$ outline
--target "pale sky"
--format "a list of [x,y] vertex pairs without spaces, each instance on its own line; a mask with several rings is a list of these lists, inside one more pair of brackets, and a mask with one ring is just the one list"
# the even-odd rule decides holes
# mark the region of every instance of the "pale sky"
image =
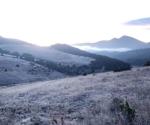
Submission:
[[64,43],[71,44],[83,42],[94,42],[106,39],[110,39],[114,37],[119,37],[123,35],[128,35],[137,38],[146,42],[150,42],[150,20],[146,25],[140,24],[134,24],[134,19],[136,22],[136,19],[149,18],[150,16],[150,0],[0,0],[0,35],[5,37],[14,38],[22,40],[36,44],[44,46],[49,45],[56,43]]

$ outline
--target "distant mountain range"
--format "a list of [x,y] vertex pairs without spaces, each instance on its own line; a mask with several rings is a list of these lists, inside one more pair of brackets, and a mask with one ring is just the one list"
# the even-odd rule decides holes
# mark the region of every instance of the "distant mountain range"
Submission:
[[65,44],[58,44],[48,47],[41,47],[18,40],[14,39],[9,39],[2,37],[0,37],[0,53],[3,54],[14,55],[17,57],[15,58],[20,58],[27,61],[33,62],[39,65],[46,67],[50,70],[52,70],[63,74],[68,76],[86,74],[97,72],[112,71],[118,71],[131,69],[129,64],[119,60],[104,56],[93,54]]
[[[47,47],[41,47],[22,41],[15,39],[11,39],[0,37],[0,75],[1,73],[0,81],[0,85],[5,84],[19,83],[33,81],[50,79],[63,78],[61,77],[80,75],[85,75],[91,73],[109,71],[119,71],[126,70],[130,69],[130,65],[137,66],[143,66],[146,62],[150,61],[150,43],[145,43],[134,38],[126,36],[117,39],[115,38],[109,41],[105,41],[94,43],[90,43],[80,44],[72,46],[65,44],[57,44]],[[93,48],[93,50],[86,49],[87,46]],[[117,51],[122,48],[127,49],[123,51]],[[98,50],[92,51],[96,48],[103,50]],[[85,50],[81,50],[83,46]],[[7,79],[6,75],[9,75],[8,79]],[[111,51],[114,49],[115,51]],[[19,69],[18,67],[19,64]]]
[[146,43],[132,37],[127,36],[123,36],[119,38],[114,38],[110,40],[105,40],[94,43],[85,43],[79,44],[76,46],[82,47],[86,46],[95,47],[101,49],[121,49],[121,48],[133,50],[131,49],[137,49],[146,48],[150,47],[150,44]]
[[86,43],[75,45],[77,47],[85,51],[93,53],[100,55],[108,56],[109,57],[118,59],[128,63],[132,65],[141,66],[148,61],[150,61],[150,43],[146,43],[134,38],[127,36],[123,36],[119,38],[115,38],[110,40],[101,41],[94,43]]
[[104,55],[109,57],[121,60],[135,66],[143,66],[146,62],[150,61],[150,48],[146,48],[144,49],[140,49],[132,50],[124,52],[109,52],[105,51],[99,52],[100,55]]

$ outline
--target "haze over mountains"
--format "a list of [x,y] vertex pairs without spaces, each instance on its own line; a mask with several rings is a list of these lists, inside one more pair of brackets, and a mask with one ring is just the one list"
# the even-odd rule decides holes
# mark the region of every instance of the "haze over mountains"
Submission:
[[[0,40],[0,48],[11,51],[12,52],[17,51],[15,52],[24,53],[29,53],[36,57],[37,57],[48,60],[59,63],[63,63],[76,64],[82,65],[84,64],[88,64],[92,59],[84,57],[74,56],[76,55],[71,55],[61,52],[58,51],[54,49],[50,49],[45,47],[41,47],[31,44],[21,41],[13,39],[8,39],[1,37]],[[79,61],[76,61],[77,60]]]
[[126,62],[132,65],[137,65],[141,66],[145,64],[144,63],[150,60],[150,53],[149,55],[150,49],[150,43],[146,43],[134,38],[127,36],[123,36],[119,38],[116,38],[109,40],[102,41],[94,43],[86,43],[75,45],[77,47],[83,50],[100,55],[104,55],[109,57],[118,59]]
[[[150,43],[145,43],[141,41],[131,37],[127,36],[123,36],[119,38],[115,38],[110,40],[93,43],[85,43],[72,46],[65,44],[57,44],[47,47],[41,47],[22,41],[15,39],[11,39],[0,37],[0,52],[1,54],[0,59],[2,60],[0,66],[1,69],[6,69],[9,71],[5,72],[3,71],[1,76],[10,75],[9,79],[2,80],[5,77],[1,77],[1,81],[3,81],[3,84],[10,84],[22,82],[37,81],[36,76],[37,78],[40,74],[36,73],[36,75],[30,74],[30,79],[28,79],[28,76],[23,78],[19,77],[15,77],[14,72],[22,74],[27,74],[29,70],[37,70],[33,72],[43,71],[40,79],[43,80],[61,78],[67,76],[73,76],[86,74],[98,72],[113,71],[118,71],[130,69],[131,66],[143,66],[146,62],[150,61]],[[10,67],[14,67],[14,61],[16,65],[23,66],[19,68],[8,68]],[[122,48],[123,52],[118,50]],[[5,65],[9,63],[7,62],[11,63],[9,65]],[[89,48],[93,48],[90,51]],[[25,67],[31,67],[29,68],[23,68]],[[37,69],[34,67],[39,67]],[[49,73],[47,76],[47,71]],[[86,47],[89,47],[87,50]],[[97,48],[95,51],[94,49]]]
[[114,38],[110,40],[105,40],[94,43],[86,43],[78,44],[77,46],[81,47],[88,46],[92,48],[92,47],[99,48],[99,51],[102,51],[104,49],[109,49],[113,51],[114,48],[114,52],[116,48],[116,51],[122,48],[129,50],[135,49],[148,48],[150,47],[149,43],[146,43],[137,39],[127,36],[123,36],[119,38]]
[[[41,47],[21,41],[20,41],[16,39],[9,39],[2,37],[0,37],[0,51],[1,57],[0,55],[1,60],[7,60],[1,62],[0,67],[8,70],[7,72],[1,72],[5,75],[9,73],[10,77],[7,77],[11,80],[9,80],[5,77],[5,81],[2,80],[4,85],[5,84],[15,84],[21,82],[38,81],[34,78],[30,80],[26,78],[26,81],[19,77],[16,77],[14,72],[22,74],[25,73],[29,75],[28,70],[34,70],[32,71],[36,74],[35,78],[39,76],[38,72],[45,74],[45,75],[46,76],[40,75],[44,77],[38,79],[44,80],[51,79],[52,79],[51,75],[52,77],[53,75],[53,79],[60,78],[67,76],[85,75],[91,73],[99,72],[112,71],[118,71],[131,69],[129,64],[119,60],[104,56],[94,54],[86,52],[68,45],[57,44],[49,47]],[[3,65],[8,62],[7,61],[10,63],[10,67],[14,65],[15,60],[17,60],[16,65],[21,65],[21,67],[17,68],[15,68],[9,72],[9,65],[7,69],[7,65]],[[20,62],[24,61],[28,63],[19,63],[20,60]],[[26,69],[24,67],[31,67]],[[58,78],[56,75],[53,74],[58,74]],[[11,78],[15,78],[12,81]],[[34,76],[30,75],[31,78]],[[7,59],[9,55],[9,60]],[[35,68],[38,67],[40,68]]]
[[150,125],[150,6],[150,0],[0,0],[0,125]]

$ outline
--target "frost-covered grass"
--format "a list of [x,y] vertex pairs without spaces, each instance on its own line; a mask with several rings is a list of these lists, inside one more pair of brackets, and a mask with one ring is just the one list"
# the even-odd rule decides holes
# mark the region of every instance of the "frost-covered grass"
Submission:
[[[144,68],[138,68],[131,71],[127,71],[115,73],[111,72],[95,74],[84,76],[80,76],[71,78],[67,78],[58,80],[54,80],[45,82],[38,82],[30,84],[25,84],[8,87],[0,87],[0,125],[149,125],[150,123],[150,67],[146,67]],[[135,117],[132,118],[132,123],[127,123],[128,118],[125,116],[128,116],[126,112],[117,108],[120,106],[120,102],[123,103],[128,102],[130,108],[135,110]]]
[[5,56],[0,56],[0,86],[3,85],[10,85],[20,83],[24,83],[36,81],[50,80],[51,79],[63,78],[64,76],[63,74],[53,70],[49,70],[49,69],[43,66],[39,65],[35,63],[31,63],[31,62],[16,58],[12,56],[8,55],[3,55]]

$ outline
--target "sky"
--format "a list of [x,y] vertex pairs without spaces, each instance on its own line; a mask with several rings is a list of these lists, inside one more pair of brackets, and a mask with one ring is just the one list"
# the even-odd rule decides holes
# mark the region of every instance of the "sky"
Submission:
[[107,40],[116,37],[120,37],[123,35],[127,35],[132,36],[146,42],[150,42],[150,13],[149,0],[0,0],[0,35],[5,37],[14,38],[26,41],[35,44],[42,46],[46,46],[57,43],[62,43],[73,44],[87,42],[96,42],[102,40]]

